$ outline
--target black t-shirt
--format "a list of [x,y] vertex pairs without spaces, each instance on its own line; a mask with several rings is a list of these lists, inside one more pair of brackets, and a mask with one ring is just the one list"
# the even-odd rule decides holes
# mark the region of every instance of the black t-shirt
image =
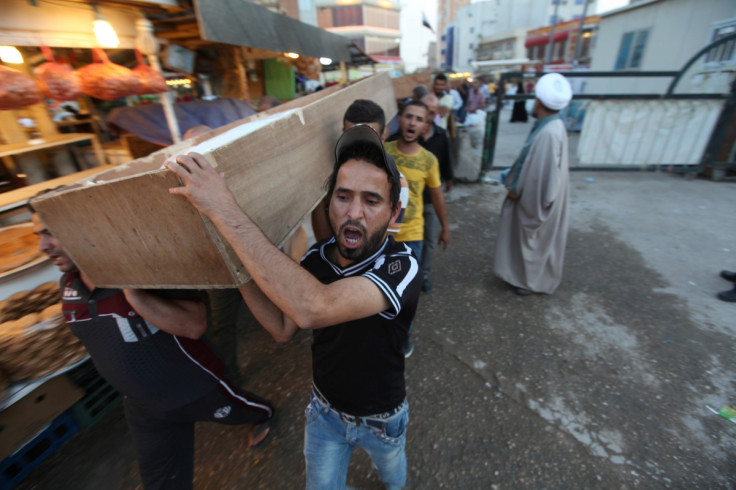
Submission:
[[386,412],[398,406],[406,398],[403,349],[408,337],[409,327],[416,311],[421,284],[418,263],[407,246],[389,237],[377,252],[365,260],[343,268],[328,259],[325,248],[334,246],[334,238],[314,245],[303,258],[302,265],[323,283],[328,284],[347,277],[362,276],[374,282],[391,303],[391,308],[376,315],[313,331],[313,377],[315,385],[335,408],[352,415],[363,416]]

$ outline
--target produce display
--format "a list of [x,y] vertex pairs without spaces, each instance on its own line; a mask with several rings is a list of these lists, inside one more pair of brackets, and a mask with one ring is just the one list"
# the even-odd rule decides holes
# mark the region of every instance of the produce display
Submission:
[[34,74],[39,88],[44,95],[49,98],[60,101],[68,101],[77,99],[81,94],[82,87],[80,78],[70,65],[47,62],[40,65],[34,69]]
[[43,95],[49,98],[60,101],[67,101],[74,100],[80,96],[82,88],[81,81],[79,76],[70,65],[55,62],[53,55],[47,46],[42,46],[41,49],[47,61],[34,68],[33,73],[39,88]]
[[168,88],[165,77],[161,73],[145,63],[142,56],[138,50],[136,50],[136,55],[138,62],[137,66],[133,68],[133,72],[138,78],[140,82],[140,87],[137,93],[138,95],[149,94],[156,94],[168,91]]
[[66,325],[62,312],[59,287],[55,282],[46,282],[32,290],[15,293],[0,303],[0,384],[3,377],[6,383],[40,378],[51,374],[86,357],[87,353],[81,342],[74,336]]
[[77,70],[82,82],[82,91],[86,94],[96,98],[111,101],[124,97],[137,94],[141,86],[141,82],[133,71],[123,66],[110,62],[103,50],[95,48],[94,52],[101,62],[92,63]]
[[33,232],[32,227],[28,224],[22,224],[0,229],[0,274],[8,272],[23,266],[36,260],[44,256],[38,249],[39,238]]
[[95,48],[93,52],[95,62],[75,70],[70,64],[56,62],[50,48],[46,46],[40,46],[46,61],[33,69],[33,78],[12,69],[0,66],[0,110],[15,110],[42,102],[44,97],[58,101],[72,101],[84,94],[100,99],[111,101],[127,96],[164,93],[168,91],[165,77],[158,71],[145,63],[143,57],[136,51],[138,63],[133,70],[110,61],[103,49]]
[[0,110],[14,110],[42,102],[42,95],[33,79],[23,74],[2,66],[0,66]]

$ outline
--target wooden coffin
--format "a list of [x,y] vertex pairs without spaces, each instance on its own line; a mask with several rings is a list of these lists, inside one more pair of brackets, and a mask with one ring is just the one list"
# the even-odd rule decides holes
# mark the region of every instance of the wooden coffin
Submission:
[[388,74],[378,74],[343,88],[334,87],[290,102],[198,137],[185,141],[35,200],[34,207],[78,267],[98,286],[122,288],[215,288],[239,286],[247,282],[249,276],[235,254],[210,222],[182,197],[169,195],[169,188],[179,185],[178,177],[160,166],[169,155],[193,151],[201,152],[224,176],[239,205],[275,244],[282,245],[325,195],[324,184],[334,164],[334,146],[341,132],[343,112],[356,98],[374,99],[390,117],[397,111],[392,85]]
[[431,94],[432,91],[432,81],[431,74],[427,73],[422,73],[418,74],[414,74],[396,78],[392,78],[392,82],[396,99],[401,100],[413,97],[413,93],[412,91],[416,86],[421,84],[425,85]]

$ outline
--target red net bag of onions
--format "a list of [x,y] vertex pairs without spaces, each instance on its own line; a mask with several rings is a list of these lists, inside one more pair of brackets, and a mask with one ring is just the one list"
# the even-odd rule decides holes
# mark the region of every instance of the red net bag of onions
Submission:
[[79,75],[67,64],[56,63],[50,49],[46,46],[42,46],[41,49],[47,61],[36,67],[33,71],[38,86],[41,92],[47,97],[59,101],[67,101],[76,99],[81,95],[82,89],[81,81]]
[[140,83],[140,87],[138,91],[138,95],[149,94],[156,94],[168,91],[168,88],[165,77],[159,72],[145,63],[141,54],[138,50],[135,50],[138,62],[137,66],[133,69],[133,73],[137,76]]
[[92,53],[102,61],[90,64],[77,70],[82,82],[82,92],[96,98],[110,101],[118,99],[123,97],[137,94],[140,87],[140,82],[134,73],[129,69],[123,66],[110,62],[103,50],[96,47]]
[[18,109],[42,102],[42,95],[32,78],[28,76],[7,68],[0,66],[0,110],[9,110]]

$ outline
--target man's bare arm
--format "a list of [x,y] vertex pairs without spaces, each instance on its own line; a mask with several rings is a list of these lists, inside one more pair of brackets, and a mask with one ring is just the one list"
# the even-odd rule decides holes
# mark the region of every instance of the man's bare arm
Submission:
[[[328,285],[322,283],[276,248],[248,216],[241,210],[227,186],[223,177],[199,154],[191,153],[166,162],[166,166],[180,177],[185,186],[170,189],[171,194],[186,197],[199,211],[210,219],[233,248],[262,293],[260,297],[246,290],[246,299],[251,301],[257,310],[265,312],[271,311],[269,305],[255,305],[268,299],[287,318],[301,328],[320,328],[375,314],[390,308],[389,301],[371,280],[361,277],[347,278]],[[270,325],[274,330],[289,335],[289,323],[285,319],[279,327],[278,320]],[[266,315],[272,322],[275,316],[271,313]]]
[[438,238],[438,244],[443,246],[443,250],[449,245],[450,239],[450,234],[445,201],[441,186],[434,188],[430,188],[430,195],[433,207],[434,207],[442,228]]
[[202,301],[164,298],[138,289],[124,289],[123,292],[127,300],[136,312],[149,322],[164,331],[173,335],[194,339],[198,339],[204,334],[207,325],[206,310],[206,305]]
[[256,319],[272,336],[278,342],[286,342],[292,339],[298,329],[296,323],[286,316],[260,289],[255,281],[250,281],[245,285],[240,287],[239,290],[249,309]]

